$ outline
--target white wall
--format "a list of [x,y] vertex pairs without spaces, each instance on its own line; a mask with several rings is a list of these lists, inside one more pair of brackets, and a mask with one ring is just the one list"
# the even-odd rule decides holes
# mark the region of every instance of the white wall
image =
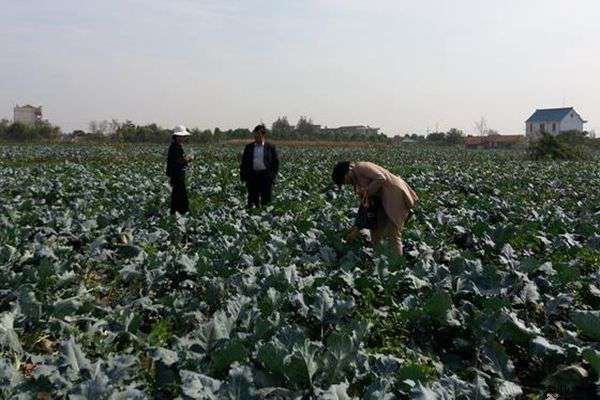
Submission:
[[564,117],[560,124],[560,131],[569,131],[574,130],[579,131],[583,131],[583,121],[581,117],[574,111],[568,115]]
[[[526,136],[539,135],[541,132],[543,130],[548,133],[554,134],[558,134],[560,131],[560,125],[559,121],[544,121],[542,122],[534,122],[526,123]],[[553,123],[555,128],[553,130]],[[543,125],[544,129],[542,129]]]
[[19,122],[27,124],[34,124],[36,120],[35,112],[32,110],[15,110],[14,115],[14,120],[15,122]]
[[31,108],[27,108],[15,107],[14,110],[14,122],[19,122],[27,124],[35,124],[38,120],[36,113],[36,109]]

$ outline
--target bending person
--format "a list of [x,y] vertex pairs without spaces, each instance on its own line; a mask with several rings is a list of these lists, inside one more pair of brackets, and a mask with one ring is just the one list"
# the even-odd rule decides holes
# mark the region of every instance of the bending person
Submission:
[[[345,185],[353,185],[362,203],[380,203],[381,207],[377,211],[377,226],[371,229],[371,242],[375,249],[382,239],[386,235],[391,241],[396,255],[403,255],[402,240],[402,230],[411,215],[411,210],[418,200],[418,196],[402,178],[393,174],[384,168],[371,162],[362,162],[352,163],[345,161],[336,164],[333,170],[332,179],[338,186]],[[359,228],[354,225],[348,234],[347,238],[350,242],[355,239],[359,232]],[[374,198],[381,201],[370,201]]]

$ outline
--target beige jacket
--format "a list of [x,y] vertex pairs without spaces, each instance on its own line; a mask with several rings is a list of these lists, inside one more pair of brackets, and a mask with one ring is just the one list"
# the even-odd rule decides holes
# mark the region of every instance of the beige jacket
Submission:
[[350,171],[352,175],[355,185],[367,191],[369,196],[373,196],[377,195],[381,197],[384,210],[391,222],[398,227],[402,227],[409,215],[411,210],[415,205],[418,200],[418,196],[403,179],[393,174],[384,168],[371,162],[358,162],[351,165]]

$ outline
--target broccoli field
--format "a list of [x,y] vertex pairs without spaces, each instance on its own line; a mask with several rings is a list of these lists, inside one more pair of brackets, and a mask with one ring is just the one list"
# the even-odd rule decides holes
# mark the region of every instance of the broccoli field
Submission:
[[[240,146],[185,147],[197,157],[186,175],[192,213],[184,217],[167,215],[170,191],[164,171],[167,146],[149,145],[1,145],[0,156],[0,399],[64,399],[494,399],[599,398],[600,390],[600,158],[577,162],[531,162],[514,152],[468,152],[462,149],[375,147],[370,148],[280,147],[281,167],[272,205],[264,210],[245,210],[245,189],[238,183]],[[346,244],[344,237],[353,220],[358,203],[351,189],[332,190],[331,169],[336,160],[373,161],[403,177],[421,198],[404,232],[404,258],[395,257],[386,247],[375,256],[365,234],[356,242]]]

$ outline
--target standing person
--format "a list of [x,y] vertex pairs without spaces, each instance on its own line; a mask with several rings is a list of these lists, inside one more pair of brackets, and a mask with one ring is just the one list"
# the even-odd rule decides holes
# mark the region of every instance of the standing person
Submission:
[[170,179],[170,184],[172,188],[170,211],[171,215],[177,213],[184,214],[189,211],[189,205],[185,183],[185,171],[188,164],[194,157],[185,154],[182,145],[186,142],[187,138],[190,134],[184,126],[175,126],[172,137],[172,141],[169,148],[167,163],[166,174]]
[[[345,161],[337,163],[333,170],[332,179],[339,186],[344,185],[353,185],[362,204],[382,204],[377,210],[376,226],[371,231],[371,238],[372,246],[376,248],[385,234],[391,240],[394,251],[397,255],[403,255],[402,240],[402,229],[412,214],[411,210],[418,200],[418,196],[402,178],[393,174],[384,168],[371,162],[360,162],[352,163]],[[359,227],[353,226],[347,236],[348,241],[354,240],[359,232]]]
[[248,194],[247,202],[248,208],[264,206],[270,203],[272,196],[272,187],[277,175],[279,167],[279,160],[277,151],[275,146],[265,141],[267,131],[265,125],[261,124],[254,127],[254,142],[250,143],[246,145],[243,153],[240,168],[240,177],[242,182],[246,183]]

